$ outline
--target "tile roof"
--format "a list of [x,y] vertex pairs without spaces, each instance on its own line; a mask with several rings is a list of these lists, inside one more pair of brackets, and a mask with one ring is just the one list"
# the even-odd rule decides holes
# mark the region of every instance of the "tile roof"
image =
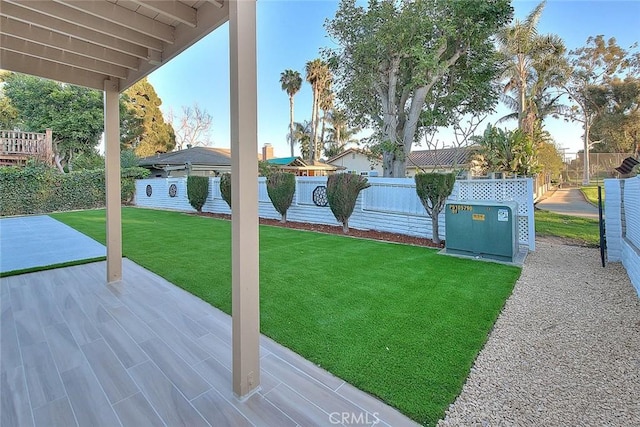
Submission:
[[229,149],[206,147],[193,147],[187,149],[146,157],[139,160],[139,166],[167,165],[182,165],[188,163],[194,165],[227,166],[231,166],[231,155]]
[[423,166],[432,167],[449,167],[466,165],[469,161],[476,147],[465,147],[463,148],[444,148],[433,150],[424,150],[412,151],[409,155],[409,159],[407,163],[407,167]]

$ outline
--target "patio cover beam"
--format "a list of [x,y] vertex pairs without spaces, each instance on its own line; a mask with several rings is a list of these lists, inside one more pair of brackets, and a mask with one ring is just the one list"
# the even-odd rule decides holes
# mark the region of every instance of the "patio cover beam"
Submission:
[[257,157],[257,107],[256,0],[231,0],[229,4],[230,81],[230,119],[232,166],[232,354],[232,373],[234,394],[241,399],[246,398],[260,387],[259,337],[259,263]]
[[107,251],[107,282],[111,283],[122,280],[122,237],[121,214],[121,192],[120,159],[119,102],[119,79],[112,78],[104,81],[104,121],[106,193],[106,229]]
[[172,2],[168,2],[161,0],[132,0],[134,3],[142,5],[162,15],[180,22],[193,28],[197,27],[197,11],[194,9],[182,3]]
[[133,30],[124,27],[50,1],[44,2],[23,2],[17,3],[12,0],[3,0],[0,10],[1,15],[81,40],[141,58],[147,58],[149,49],[162,50],[162,42]]
[[53,0],[57,2],[86,13],[115,24],[123,26],[164,42],[172,44],[175,38],[174,32],[174,28],[168,25],[137,13],[133,11],[113,3],[99,1],[67,0]]

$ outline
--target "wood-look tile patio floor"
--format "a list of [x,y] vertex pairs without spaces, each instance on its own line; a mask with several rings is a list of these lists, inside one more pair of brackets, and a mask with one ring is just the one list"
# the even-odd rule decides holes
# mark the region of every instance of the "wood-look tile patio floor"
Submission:
[[0,279],[1,326],[0,335],[0,423],[1,427],[26,426],[196,426],[311,426],[356,425],[400,426],[416,424],[395,410],[267,338],[261,337],[261,390],[242,402],[233,395],[231,383],[231,317],[129,260],[124,259],[123,281],[112,285],[105,285],[105,262],[100,262],[9,277]]

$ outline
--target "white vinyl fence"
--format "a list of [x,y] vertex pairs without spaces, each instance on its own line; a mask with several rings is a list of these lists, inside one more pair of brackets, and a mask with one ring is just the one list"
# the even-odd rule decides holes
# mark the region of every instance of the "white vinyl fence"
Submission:
[[[361,192],[349,222],[350,227],[358,229],[368,229],[422,237],[432,238],[431,221],[417,196],[413,179],[385,178],[369,178],[371,186]],[[518,220],[519,242],[533,251],[535,246],[533,193],[533,184],[531,178],[474,180],[457,180],[449,202],[464,201],[518,201]],[[326,200],[323,196],[323,189],[326,185],[327,177],[297,177],[296,182],[296,190],[292,205],[287,213],[287,221],[334,225],[339,225],[327,204],[322,206]],[[137,180],[135,204],[141,207],[157,208],[184,211],[194,211],[188,201],[186,189],[186,178],[160,178]],[[230,210],[222,198],[219,189],[219,178],[210,178],[210,193],[203,208],[204,212],[229,214]],[[259,216],[265,218],[279,219],[280,215],[273,207],[266,190],[265,178],[259,178]],[[441,238],[446,238],[444,211],[439,217],[439,222]]]
[[640,176],[627,179],[604,179],[605,195],[605,218],[608,261],[622,262],[639,296],[640,296]]

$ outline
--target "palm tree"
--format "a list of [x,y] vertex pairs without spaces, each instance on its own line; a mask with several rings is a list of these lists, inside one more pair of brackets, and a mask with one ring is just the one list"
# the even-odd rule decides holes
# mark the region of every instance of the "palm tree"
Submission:
[[311,152],[311,160],[315,160],[315,156],[318,139],[317,129],[319,118],[319,103],[322,92],[330,80],[330,72],[327,64],[323,61],[319,59],[315,59],[306,63],[306,79],[312,86],[313,99],[312,103],[311,136],[312,147]]
[[[516,96],[506,103],[512,107],[517,107],[518,128],[528,134],[532,134],[535,121],[539,118],[540,110],[536,111],[536,107],[540,108],[541,97],[551,84],[556,85],[551,76],[558,77],[565,48],[561,39],[553,34],[539,35],[536,28],[547,0],[538,5],[522,22],[518,20],[498,33],[497,38],[499,50],[506,60],[504,75],[508,80],[505,86],[505,92],[515,92]],[[557,102],[559,97],[552,102]]]
[[294,155],[294,144],[295,142],[293,137],[294,129],[294,96],[301,89],[302,79],[300,73],[293,70],[288,69],[281,73],[280,82],[283,91],[286,91],[289,97],[290,109],[290,116],[289,139],[292,158]]
[[294,130],[292,134],[292,140],[298,143],[300,147],[302,158],[306,160],[311,160],[311,123],[308,121],[301,122],[303,123],[297,122],[294,123]]
[[344,151],[346,147],[349,143],[358,143],[354,136],[360,129],[349,127],[348,119],[345,111],[340,109],[333,109],[328,116],[328,121],[330,125],[328,132],[327,143],[325,147],[325,156],[328,158],[334,157]]
[[335,97],[333,92],[331,89],[331,82],[329,81],[321,95],[319,102],[319,107],[323,112],[321,124],[320,143],[317,149],[316,157],[319,157],[320,155],[321,148],[323,148],[325,144],[325,129],[326,123],[329,113],[332,109],[334,104],[334,99]]

